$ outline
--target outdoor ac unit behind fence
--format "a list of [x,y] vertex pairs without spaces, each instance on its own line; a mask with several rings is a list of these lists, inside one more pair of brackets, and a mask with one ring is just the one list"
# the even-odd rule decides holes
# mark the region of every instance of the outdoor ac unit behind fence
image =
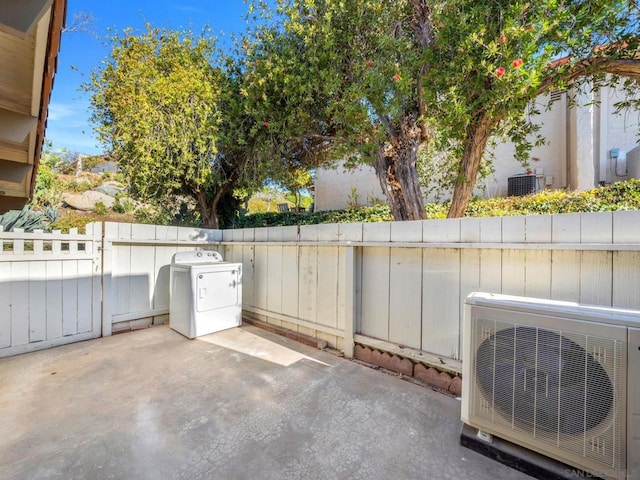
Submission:
[[467,298],[464,324],[462,421],[468,425],[600,477],[618,479],[640,478],[640,312],[484,293],[473,293]]

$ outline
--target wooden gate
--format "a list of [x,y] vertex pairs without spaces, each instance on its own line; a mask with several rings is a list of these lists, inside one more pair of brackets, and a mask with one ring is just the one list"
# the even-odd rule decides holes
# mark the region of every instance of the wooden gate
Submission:
[[99,337],[101,333],[101,255],[102,228],[100,223],[86,226],[87,234],[78,234],[75,228],[68,234],[61,234],[58,230],[51,233],[25,233],[17,229],[12,232],[0,232],[0,358],[17,354]]

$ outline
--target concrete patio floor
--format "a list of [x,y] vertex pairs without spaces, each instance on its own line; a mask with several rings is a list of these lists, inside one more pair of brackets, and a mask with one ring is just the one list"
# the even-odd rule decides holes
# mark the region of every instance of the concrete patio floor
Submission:
[[531,478],[459,446],[459,400],[253,327],[243,327],[189,340],[165,326],[74,344],[0,360],[0,477],[4,479],[360,479],[524,479]]

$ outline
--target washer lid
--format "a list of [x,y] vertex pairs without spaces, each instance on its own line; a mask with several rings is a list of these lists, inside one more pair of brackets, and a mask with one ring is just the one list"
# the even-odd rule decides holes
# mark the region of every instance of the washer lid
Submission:
[[211,250],[194,250],[192,251],[185,251],[176,253],[173,258],[173,264],[187,264],[212,263],[223,262],[223,257],[219,252]]

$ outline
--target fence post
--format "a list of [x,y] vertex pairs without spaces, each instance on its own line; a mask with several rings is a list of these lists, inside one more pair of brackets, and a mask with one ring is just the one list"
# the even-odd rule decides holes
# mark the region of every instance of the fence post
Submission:
[[345,316],[344,339],[344,356],[347,358],[353,358],[354,352],[354,336],[357,318],[356,311],[356,247],[348,246],[345,252]]
[[102,242],[102,222],[93,222],[85,226],[85,234],[91,236],[91,240],[88,239],[85,244],[85,252],[94,254],[92,273],[92,330],[94,337],[98,337],[102,335],[102,263],[103,259]]
[[117,223],[104,222],[102,241],[102,337],[112,336],[112,311],[111,307],[113,299],[112,283],[113,255],[113,245],[109,238],[117,238]]

